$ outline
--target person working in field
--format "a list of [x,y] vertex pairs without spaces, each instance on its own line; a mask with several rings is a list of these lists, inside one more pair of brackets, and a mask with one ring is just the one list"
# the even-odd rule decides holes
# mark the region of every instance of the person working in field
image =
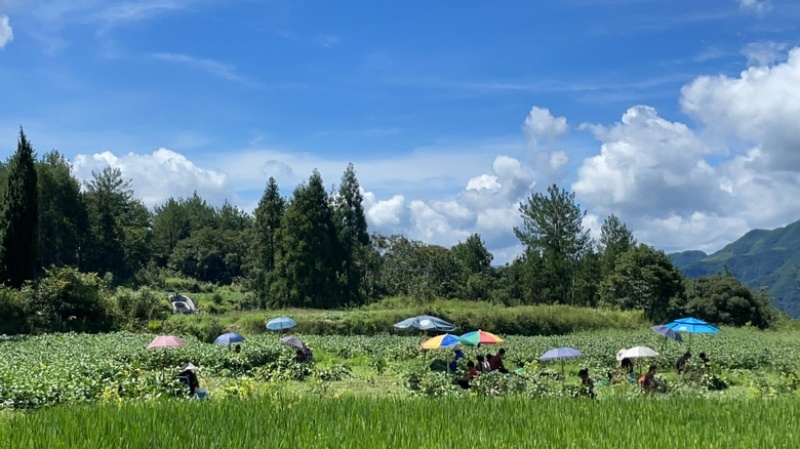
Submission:
[[583,392],[593,399],[595,398],[594,388],[594,384],[593,380],[589,376],[589,372],[588,368],[582,368],[578,373],[579,378],[581,379],[581,383]]
[[479,372],[487,372],[491,371],[491,368],[488,360],[482,355],[478,355],[476,359],[477,359],[477,363],[476,367]]
[[479,372],[474,362],[470,360],[467,363],[467,370],[465,378],[459,380],[458,383],[459,386],[464,389],[468,389],[471,388],[470,382],[479,374]]
[[195,372],[197,367],[191,363],[187,363],[183,368],[183,369],[177,376],[178,380],[182,383],[188,387],[190,396],[194,396],[199,385],[199,381]]
[[634,370],[634,365],[631,359],[626,357],[621,360],[620,365],[620,369],[625,376],[629,379],[630,383],[634,384],[636,380]]
[[492,370],[496,370],[502,373],[506,373],[510,372],[505,368],[503,361],[505,354],[505,348],[501,348],[495,356],[490,359],[489,363]]
[[655,391],[658,387],[658,382],[655,376],[657,373],[657,365],[650,365],[648,372],[640,380],[643,389],[645,393],[651,393]]
[[678,359],[676,363],[676,372],[677,370],[678,374],[682,374],[685,373],[686,369],[686,365],[687,361],[691,358],[692,354],[688,351],[687,351],[680,357]]

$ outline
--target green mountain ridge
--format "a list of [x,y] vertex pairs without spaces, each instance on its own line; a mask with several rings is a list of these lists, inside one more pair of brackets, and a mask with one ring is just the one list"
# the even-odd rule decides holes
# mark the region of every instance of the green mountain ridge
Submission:
[[800,220],[786,226],[770,230],[757,229],[749,231],[740,238],[711,255],[701,251],[692,250],[668,255],[687,278],[692,278],[721,273],[728,271],[752,288],[764,288],[773,299],[772,305],[795,318],[800,317]]

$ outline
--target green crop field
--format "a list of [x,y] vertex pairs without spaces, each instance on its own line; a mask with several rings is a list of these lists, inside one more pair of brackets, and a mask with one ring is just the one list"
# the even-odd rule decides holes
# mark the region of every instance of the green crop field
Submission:
[[[799,439],[788,424],[800,409],[800,331],[769,332],[727,328],[714,336],[696,336],[682,345],[662,338],[650,330],[597,332],[556,337],[506,337],[507,365],[513,373],[480,375],[468,391],[454,383],[460,377],[440,370],[453,355],[448,349],[420,353],[418,346],[425,336],[300,336],[314,349],[315,363],[299,364],[292,361],[293,349],[279,343],[279,334],[250,335],[238,355],[228,347],[203,343],[188,336],[184,347],[161,350],[145,349],[153,335],[120,333],[95,335],[67,334],[0,339],[0,447],[81,447],[124,448],[151,447],[442,447],[442,441],[462,447],[798,447]],[[644,344],[661,352],[659,357],[640,361],[640,369],[651,363],[659,365],[666,390],[645,396],[638,385],[604,383],[605,375],[616,368],[615,354],[620,348]],[[190,361],[199,367],[200,384],[210,392],[207,400],[190,400],[175,377],[181,365]],[[678,377],[672,365],[690,342],[693,353],[707,352],[714,361],[708,370],[690,362],[690,373]],[[536,360],[548,348],[564,346],[576,347],[585,355],[563,365]],[[597,383],[595,401],[582,396],[576,372],[586,366]],[[474,358],[477,350],[466,348],[467,357]],[[480,352],[493,352],[498,348],[483,346]]]

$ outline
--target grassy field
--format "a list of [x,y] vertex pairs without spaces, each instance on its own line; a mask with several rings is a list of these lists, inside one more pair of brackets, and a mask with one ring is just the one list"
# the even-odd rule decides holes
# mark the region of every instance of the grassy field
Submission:
[[800,433],[793,430],[793,423],[800,410],[800,401],[784,399],[769,402],[659,399],[645,398],[624,401],[556,400],[497,399],[481,398],[465,399],[329,398],[323,399],[279,394],[246,401],[175,401],[155,403],[128,403],[122,406],[57,407],[32,414],[18,414],[0,422],[0,446],[17,449],[36,448],[159,448],[163,449],[268,447],[273,448],[478,448],[666,448],[800,448]]

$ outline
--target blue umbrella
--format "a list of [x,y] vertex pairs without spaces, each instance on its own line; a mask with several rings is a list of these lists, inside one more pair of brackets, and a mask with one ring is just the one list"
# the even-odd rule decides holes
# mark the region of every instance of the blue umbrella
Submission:
[[449,332],[455,330],[455,326],[439,318],[427,315],[420,315],[420,316],[409,318],[395,324],[394,327],[401,330],[406,329],[415,328],[421,330],[436,330],[445,332]]
[[668,328],[677,332],[696,333],[714,334],[720,331],[720,329],[702,320],[690,317],[679,319],[665,325]]
[[680,334],[676,331],[664,325],[659,325],[651,327],[652,330],[661,335],[665,337],[679,342],[684,341]]
[[233,332],[229,332],[221,335],[215,339],[214,343],[219,345],[236,343],[243,342],[247,339],[238,333]]
[[265,327],[270,330],[276,330],[280,331],[281,330],[289,329],[297,325],[295,321],[290,318],[286,317],[281,317],[270,320]]

